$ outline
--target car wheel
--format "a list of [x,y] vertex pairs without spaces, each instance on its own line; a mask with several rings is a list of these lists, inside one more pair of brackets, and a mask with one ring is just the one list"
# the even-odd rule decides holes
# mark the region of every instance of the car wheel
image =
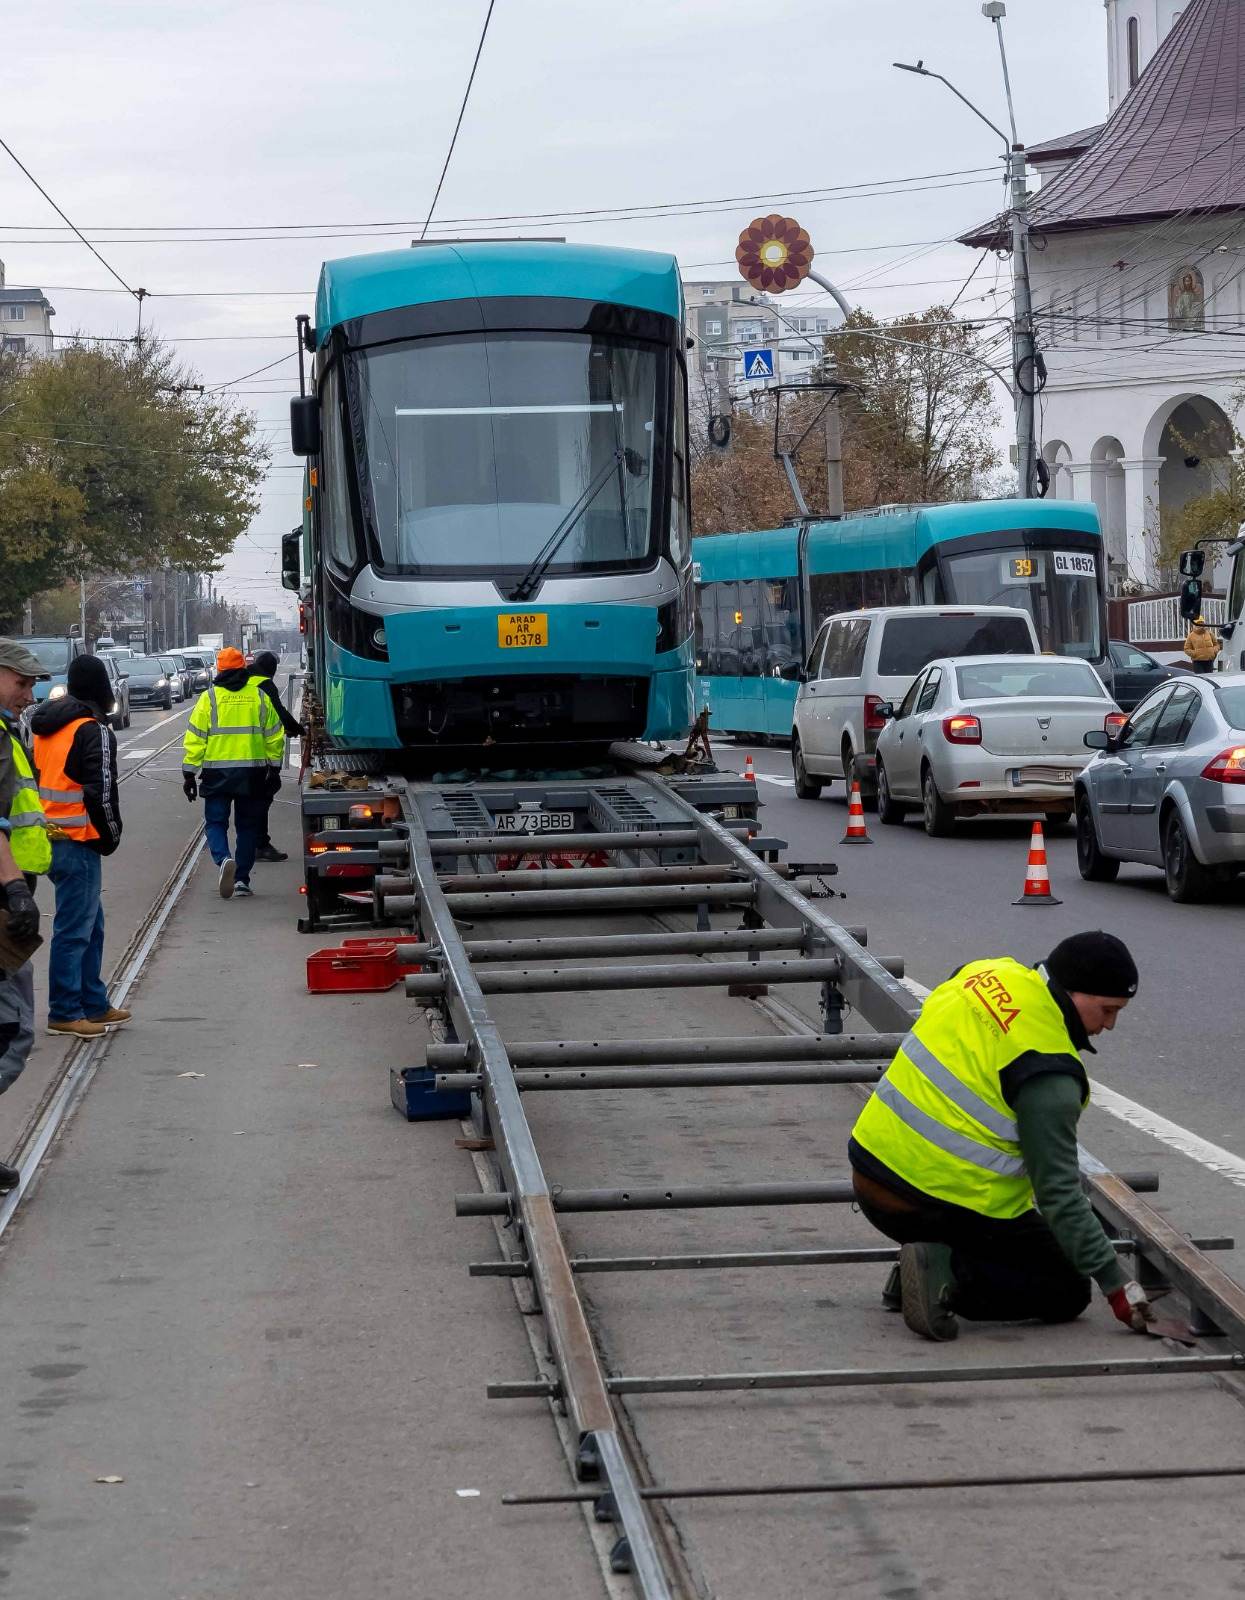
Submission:
[[127,729],[131,727],[132,717],[130,706],[127,700],[122,726]]
[[883,763],[879,758],[876,770],[877,794],[877,814],[880,823],[884,825],[902,825],[907,811],[906,805],[893,799],[889,786],[887,774]]
[[1113,882],[1118,876],[1121,863],[1119,859],[1105,855],[1099,845],[1091,807],[1087,796],[1080,795],[1076,808],[1078,869],[1083,880],[1094,882]]
[[1164,867],[1167,891],[1173,902],[1180,903],[1196,902],[1206,897],[1212,885],[1212,875],[1197,859],[1179,813],[1174,810],[1168,819],[1164,834]]
[[956,810],[945,802],[939,792],[931,768],[926,764],[922,774],[922,812],[925,831],[929,837],[948,837],[953,831]]
[[1066,828],[1072,819],[1072,811],[1050,811],[1044,814],[1044,824],[1046,832],[1055,833]]
[[797,736],[793,732],[792,743],[792,759],[796,796],[801,799],[818,799],[822,791],[822,783],[809,775],[805,766],[801,747]]

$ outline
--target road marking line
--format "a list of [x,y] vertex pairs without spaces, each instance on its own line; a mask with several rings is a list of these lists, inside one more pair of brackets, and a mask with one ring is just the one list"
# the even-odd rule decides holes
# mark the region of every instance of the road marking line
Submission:
[[[185,713],[186,708],[184,701],[182,709],[152,724],[146,725],[141,734],[136,736],[139,742],[151,732],[176,720]],[[136,740],[132,740],[127,743],[118,747],[120,753],[132,748]]]
[[[1091,1080],[1091,1103],[1136,1129],[1145,1133],[1238,1186],[1245,1187],[1245,1159],[1175,1123],[1171,1120],[1095,1080]],[[912,979],[904,979],[905,984],[923,999],[928,997],[930,990]]]
[[794,788],[794,779],[768,775],[761,773],[755,773],[756,780],[788,788]]
[[128,760],[144,759],[152,756],[157,753],[157,747],[145,748],[134,748],[128,745],[123,752]]

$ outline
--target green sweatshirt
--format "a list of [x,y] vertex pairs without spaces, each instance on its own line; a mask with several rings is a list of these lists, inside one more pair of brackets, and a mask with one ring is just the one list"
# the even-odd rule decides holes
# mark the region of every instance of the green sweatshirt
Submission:
[[1064,1072],[1045,1072],[1027,1079],[1016,1092],[1013,1103],[1022,1153],[1035,1194],[1037,1206],[1069,1262],[1082,1274],[1095,1279],[1105,1293],[1109,1293],[1127,1281],[1115,1252],[1081,1187],[1078,1161],[1077,1128],[1081,1112],[1081,1088],[1076,1077]]

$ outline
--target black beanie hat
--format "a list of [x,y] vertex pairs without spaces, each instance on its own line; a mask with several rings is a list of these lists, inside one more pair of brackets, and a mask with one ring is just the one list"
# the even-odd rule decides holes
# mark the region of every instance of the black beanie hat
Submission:
[[91,703],[106,713],[113,705],[114,693],[106,667],[101,659],[92,655],[80,655],[72,660],[67,670],[67,692],[75,698]]
[[1066,990],[1110,998],[1129,998],[1136,994],[1138,985],[1138,969],[1126,945],[1117,937],[1101,930],[1076,934],[1061,941],[1046,959],[1044,964],[1049,975]]
[[251,667],[252,672],[261,672],[271,678],[276,671],[278,666],[278,659],[272,651],[262,651],[254,656]]

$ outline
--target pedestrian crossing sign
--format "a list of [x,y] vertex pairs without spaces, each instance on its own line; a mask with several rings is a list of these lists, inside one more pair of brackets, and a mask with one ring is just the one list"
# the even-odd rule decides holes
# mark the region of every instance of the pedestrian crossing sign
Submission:
[[761,347],[744,352],[744,379],[749,380],[774,377],[774,361],[772,348]]

